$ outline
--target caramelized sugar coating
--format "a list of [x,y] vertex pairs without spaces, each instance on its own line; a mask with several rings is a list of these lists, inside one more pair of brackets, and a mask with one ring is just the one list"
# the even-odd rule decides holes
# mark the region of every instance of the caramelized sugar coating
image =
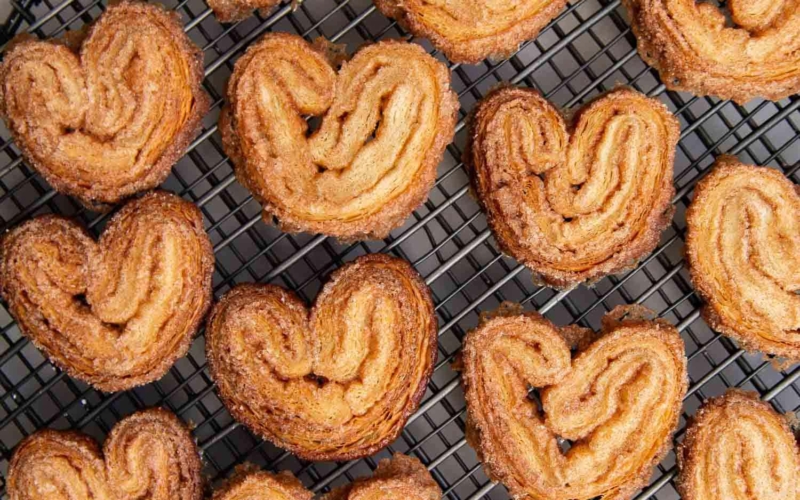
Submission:
[[[320,233],[348,240],[384,237],[426,199],[435,179],[437,166],[454,131],[459,100],[450,88],[449,70],[417,45],[397,41],[385,41],[364,47],[337,73],[325,54],[295,35],[270,33],[251,47],[237,62],[228,86],[229,105],[219,119],[225,150],[234,162],[237,177],[263,205],[265,221],[276,217],[284,231]],[[307,115],[322,116],[320,128],[308,137]]]
[[720,156],[708,176],[698,183],[693,200],[687,212],[687,229],[686,252],[693,284],[697,292],[706,302],[703,312],[704,317],[713,329],[738,341],[743,347],[800,361],[800,295],[794,292],[800,289],[800,189],[778,171],[769,168],[744,165],[732,156]]
[[535,38],[538,34],[566,5],[566,0],[456,0],[452,1],[436,0],[375,0],[375,4],[383,14],[396,20],[402,27],[416,36],[428,38],[434,46],[454,62],[475,64],[488,57],[504,57],[514,52],[521,42]]
[[369,455],[394,441],[423,396],[437,353],[437,322],[428,288],[409,264],[402,260],[382,255],[364,256],[336,271],[317,298],[311,312],[297,296],[277,286],[246,284],[235,287],[220,300],[210,316],[206,333],[207,358],[221,398],[232,415],[256,433],[306,460],[345,460]]
[[114,427],[106,440],[102,451],[93,439],[81,433],[69,431],[42,430],[25,439],[16,449],[9,466],[7,490],[12,500],[200,500],[202,496],[201,462],[199,452],[189,431],[177,417],[166,410],[152,409],[136,413],[122,420]]
[[743,103],[758,96],[777,101],[800,91],[800,4],[797,0],[728,0],[733,25],[728,27],[724,13],[711,3],[692,0],[622,0],[630,14],[631,24],[637,39],[639,53],[644,60],[659,71],[662,80],[671,90],[681,90],[700,95],[713,95]]
[[687,429],[685,438],[679,447],[677,455],[680,471],[678,487],[684,500],[796,500],[800,494],[800,454],[795,437],[785,418],[774,411],[769,404],[758,399],[757,394],[731,389],[723,396],[711,399],[700,409]]
[[531,269],[550,287],[567,288],[633,267],[639,259],[651,252],[658,242],[661,232],[669,225],[674,210],[671,204],[674,154],[679,135],[679,122],[660,102],[628,89],[620,88],[598,98],[580,110],[569,127],[561,114],[535,90],[506,86],[492,92],[479,103],[470,118],[469,141],[463,160],[471,171],[474,186],[498,242],[505,251]]
[[187,38],[176,15],[157,6],[128,0],[111,6],[91,27],[82,42],[73,49],[65,41],[22,39],[6,52],[0,71],[0,113],[27,161],[57,190],[74,196],[91,208],[103,209],[135,193],[153,188],[163,182],[201,126],[201,118],[208,108],[208,97],[200,87],[203,76],[202,51]]
[[[643,307],[617,307],[606,316],[602,332],[592,341],[584,337],[578,355],[571,356],[567,340],[587,335],[574,327],[558,328],[536,313],[502,313],[482,322],[464,341],[462,380],[465,386],[468,415],[467,441],[477,450],[490,477],[505,484],[513,497],[535,500],[586,500],[601,496],[605,500],[625,500],[646,483],[653,468],[667,453],[680,416],[682,401],[687,389],[687,363],[681,338],[676,329],[665,321],[647,319],[651,313]],[[542,410],[527,396],[530,386],[540,391]],[[565,453],[561,451],[557,437],[572,440],[572,447]]]
[[371,478],[357,480],[351,484],[335,489],[323,496],[320,500],[439,500],[442,495],[441,490],[424,465],[415,458],[397,453],[390,459],[382,459]]
[[313,499],[313,493],[305,488],[300,481],[287,471],[275,474],[269,472],[254,470],[249,470],[238,474],[225,485],[214,493],[212,500],[309,500]]
[[159,379],[177,359],[185,354],[200,323],[210,305],[214,258],[210,242],[204,230],[202,216],[194,205],[166,192],[154,192],[128,203],[112,217],[99,241],[95,242],[76,222],[59,216],[47,215],[29,220],[4,235],[0,244],[0,291],[22,332],[56,364],[69,373],[103,391],[119,391]]

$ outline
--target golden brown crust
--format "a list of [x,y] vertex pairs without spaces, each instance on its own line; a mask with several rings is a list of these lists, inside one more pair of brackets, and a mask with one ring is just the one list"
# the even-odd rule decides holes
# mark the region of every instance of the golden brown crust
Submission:
[[708,400],[698,412],[688,427],[684,441],[678,446],[677,455],[680,472],[677,485],[683,500],[795,500],[800,498],[800,456],[795,437],[785,418],[775,412],[769,404],[759,400],[757,394],[733,389],[722,396]]
[[657,245],[661,232],[669,225],[674,209],[671,204],[674,152],[679,136],[679,123],[662,103],[622,87],[600,97],[578,111],[570,130],[558,110],[533,89],[503,87],[492,92],[479,102],[469,121],[469,137],[463,160],[471,171],[473,183],[498,242],[505,251],[531,269],[550,287],[567,288],[630,268]]
[[[207,0],[209,5],[220,23],[228,23],[242,20],[252,15],[253,10],[259,10],[265,13],[282,2],[280,0]],[[300,0],[294,0],[299,4]]]
[[[483,322],[466,337],[463,353],[463,372],[468,414],[468,442],[478,451],[488,476],[505,484],[513,497],[535,500],[583,500],[601,496],[605,500],[624,500],[646,484],[652,468],[665,456],[671,446],[671,437],[678,425],[683,399],[687,389],[687,363],[681,338],[676,329],[665,321],[644,319],[641,310],[622,306],[609,313],[598,337],[573,357],[560,329],[536,313],[497,316]],[[540,391],[542,411],[527,397],[529,385]],[[556,437],[572,440],[572,448],[565,453],[561,451]],[[575,331],[564,332],[573,339]]]
[[428,288],[410,265],[402,260],[378,254],[361,257],[335,272],[318,297],[311,313],[297,296],[277,286],[246,284],[235,287],[222,298],[210,314],[206,334],[206,349],[211,373],[223,402],[234,417],[265,438],[307,460],[346,460],[370,455],[395,440],[408,418],[417,408],[426,388],[437,353],[436,317]]
[[173,413],[160,409],[152,409],[136,413],[120,421],[109,435],[101,453],[96,441],[78,432],[45,430],[37,432],[23,441],[16,450],[9,466],[7,489],[11,500],[41,500],[47,498],[67,498],[74,500],[200,500],[202,496],[201,462],[198,449],[187,427]]
[[687,212],[687,228],[686,251],[692,281],[696,291],[706,302],[703,312],[705,319],[713,329],[737,340],[743,347],[800,361],[800,296],[793,292],[800,288],[800,193],[795,185],[778,171],[769,168],[744,165],[734,157],[725,155],[718,158],[710,174],[698,183],[693,201]]
[[[336,73],[325,55],[296,35],[270,33],[251,47],[237,62],[228,86],[229,105],[219,118],[224,147],[234,164],[238,180],[261,202],[267,222],[275,216],[284,231],[320,233],[349,240],[384,237],[426,199],[445,148],[452,139],[458,107],[458,99],[451,89],[448,69],[416,45],[398,41],[385,41],[364,47]],[[319,129],[306,138],[308,115],[323,116]]]
[[475,64],[488,57],[506,57],[515,51],[521,42],[535,38],[538,34],[566,5],[566,0],[515,0],[500,2],[489,0],[458,0],[449,2],[417,0],[375,0],[375,5],[383,14],[396,20],[402,27],[416,36],[427,38],[453,62]]
[[59,216],[47,215],[29,220],[4,235],[0,244],[0,291],[22,332],[55,363],[70,374],[106,392],[123,390],[159,379],[177,359],[185,354],[200,323],[210,305],[214,256],[210,242],[204,230],[202,215],[194,205],[166,192],[154,192],[128,203],[112,217],[99,241],[95,242],[76,222]]
[[103,209],[135,193],[155,187],[164,181],[201,126],[201,119],[209,107],[209,99],[201,88],[203,52],[185,35],[176,15],[158,6],[132,1],[123,1],[111,7],[92,25],[82,43],[72,49],[66,41],[25,39],[13,45],[0,66],[0,112],[25,158],[56,190],[72,195],[91,208]]
[[669,89],[686,91],[702,95],[713,95],[743,103],[757,97],[778,100],[800,91],[800,12],[800,0],[732,0],[728,2],[734,25],[729,28],[724,15],[714,4],[692,0],[622,0],[630,13],[631,25],[637,39],[639,53],[644,60],[659,71],[662,80]]
[[380,461],[371,478],[359,479],[343,487],[337,488],[322,496],[320,500],[439,500],[442,494],[441,490],[424,465],[415,458],[397,453],[390,459],[384,459]]

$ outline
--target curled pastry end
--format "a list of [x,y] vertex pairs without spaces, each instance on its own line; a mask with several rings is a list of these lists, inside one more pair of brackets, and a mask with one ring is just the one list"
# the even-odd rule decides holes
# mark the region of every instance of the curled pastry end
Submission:
[[239,285],[224,296],[211,312],[206,333],[206,348],[211,371],[221,397],[234,417],[275,444],[309,460],[346,460],[371,454],[395,440],[410,415],[417,409],[432,371],[437,351],[436,319],[429,291],[420,277],[406,261],[382,255],[362,256],[335,272],[323,288],[310,312],[297,296],[279,287],[268,285]]
[[800,195],[795,185],[778,171],[769,168],[744,165],[733,156],[721,156],[712,168],[712,172],[698,183],[693,200],[687,212],[687,231],[686,252],[693,284],[699,295],[705,300],[704,317],[712,328],[735,339],[747,348],[795,360],[800,359],[800,296],[796,292],[800,287],[800,206]]
[[[462,381],[465,385],[468,415],[467,439],[478,452],[489,475],[507,486],[512,496],[543,500],[587,500],[596,497],[626,499],[646,483],[652,469],[668,452],[673,434],[678,425],[683,398],[687,389],[687,363],[680,334],[669,324],[647,320],[633,314],[621,319],[617,313],[592,342],[584,342],[575,356],[571,355],[568,340],[572,332],[565,332],[537,314],[528,313],[516,316],[500,316],[490,319],[468,334],[464,344]],[[530,387],[537,391],[541,406],[528,397]],[[561,440],[569,441],[570,449],[562,452]]]

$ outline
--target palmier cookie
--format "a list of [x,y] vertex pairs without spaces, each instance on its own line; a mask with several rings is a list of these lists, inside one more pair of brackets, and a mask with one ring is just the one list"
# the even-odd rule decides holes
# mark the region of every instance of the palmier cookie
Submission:
[[335,272],[323,288],[311,310],[295,295],[277,286],[248,284],[239,285],[226,294],[213,309],[206,331],[206,347],[211,373],[223,401],[233,416],[257,434],[307,460],[345,460],[369,455],[394,441],[423,396],[437,353],[437,323],[429,290],[411,266],[403,260],[378,254],[361,257]]
[[[237,178],[262,203],[265,220],[272,221],[274,216],[285,231],[319,233],[347,240],[384,237],[401,223],[426,199],[435,179],[437,166],[454,132],[459,100],[450,88],[449,70],[419,46],[401,41],[384,41],[361,48],[350,61],[344,63],[338,74],[323,50],[294,35],[270,33],[249,48],[237,62],[228,85],[229,102],[219,119],[224,146],[234,164]],[[307,115],[323,117],[318,129],[308,137]]]
[[202,466],[198,449],[188,429],[176,416],[166,410],[152,409],[136,413],[122,420],[112,429],[101,451],[97,443],[87,435],[72,431],[41,430],[25,439],[17,448],[9,465],[7,491],[11,500],[37,500],[61,498],[73,500],[201,500],[203,496]]
[[0,113],[27,162],[58,191],[74,196],[91,208],[104,210],[128,196],[155,187],[164,181],[201,126],[201,119],[210,101],[200,85],[203,78],[202,52],[184,33],[177,15],[155,5],[124,0],[109,7],[90,28],[83,39],[40,41],[29,37],[18,41],[5,53],[0,69]]
[[672,217],[674,151],[679,137],[679,123],[663,104],[629,89],[621,88],[601,96],[579,110],[569,127],[557,109],[533,89],[505,87],[492,92],[479,102],[469,121],[469,137],[463,160],[471,172],[474,186],[497,241],[503,249],[534,272],[535,278],[553,287],[565,289],[634,267],[638,260],[652,251]]
[[523,41],[534,39],[538,34],[566,5],[566,0],[511,0],[500,2],[489,0],[467,0],[439,1],[413,0],[375,0],[375,5],[385,16],[396,19],[399,24],[416,36],[427,38],[453,62],[475,64],[488,57],[498,58],[510,56]]
[[695,291],[706,301],[703,317],[713,329],[738,341],[743,347],[800,361],[800,295],[794,292],[800,289],[800,188],[776,170],[742,164],[734,156],[720,156],[712,168],[712,172],[698,183],[686,216],[687,222],[686,254]]
[[[679,422],[683,397],[687,389],[687,363],[681,338],[676,329],[665,321],[648,319],[651,313],[643,307],[622,307],[612,310],[603,320],[603,329],[593,341],[585,337],[587,332],[575,327],[558,328],[536,313],[501,312],[485,320],[465,338],[462,363],[468,415],[467,441],[477,450],[489,477],[505,484],[513,498],[527,498],[533,500],[586,500],[601,497],[605,500],[625,500],[646,483],[653,467],[663,458],[671,446],[671,437]],[[570,355],[570,341],[581,338],[578,354]],[[530,386],[538,391],[542,410],[529,395]],[[571,449],[562,451],[558,438],[569,440]]]
[[669,89],[685,91],[700,95],[713,95],[743,103],[757,97],[778,100],[800,92],[800,4],[795,0],[728,0],[727,4],[732,22],[728,23],[724,12],[711,2],[698,2],[694,0],[622,0],[630,14],[631,25],[637,40],[639,53],[646,62],[658,70],[662,81]]
[[202,215],[194,205],[166,192],[155,192],[130,202],[112,217],[97,243],[74,221],[56,215],[46,215],[29,220],[5,234],[0,242],[0,291],[22,332],[56,364],[72,376],[85,381],[103,391],[120,391],[159,379],[175,361],[186,353],[199,324],[210,305],[214,258],[210,242],[204,230]]
[[796,500],[800,491],[798,480],[800,469],[800,455],[795,436],[788,423],[786,418],[776,413],[768,403],[760,401],[756,394],[733,389],[722,396],[707,401],[688,426],[684,440],[679,447],[677,454],[680,472],[677,484],[683,500]]

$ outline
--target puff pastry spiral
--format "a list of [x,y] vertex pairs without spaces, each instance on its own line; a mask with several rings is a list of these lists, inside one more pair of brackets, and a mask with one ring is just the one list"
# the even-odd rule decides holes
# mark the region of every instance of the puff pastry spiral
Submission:
[[778,171],[767,168],[743,165],[733,156],[720,156],[708,176],[697,184],[694,199],[687,212],[687,230],[686,253],[695,290],[707,302],[702,314],[712,328],[735,339],[747,348],[800,361],[800,296],[794,292],[800,289],[800,189]]
[[99,241],[95,242],[76,222],[59,216],[47,215],[27,221],[6,234],[0,243],[0,291],[22,332],[56,364],[72,375],[104,391],[117,391],[157,380],[186,352],[197,328],[210,304],[214,257],[199,210],[192,204],[166,192],[155,192],[128,203],[111,219]]
[[[324,54],[297,36],[273,32],[254,44],[237,63],[228,86],[229,103],[220,119],[224,147],[234,163],[238,180],[263,204],[265,221],[276,217],[284,230],[314,232],[347,239],[381,238],[400,225],[427,196],[436,176],[436,167],[454,132],[458,102],[451,89],[448,69],[417,45],[396,41],[384,41],[363,48],[337,73]],[[322,116],[320,128],[308,137],[307,115]]]
[[0,111],[16,143],[29,163],[57,190],[74,196],[91,208],[103,209],[135,193],[152,188],[163,182],[201,126],[200,121],[210,102],[200,85],[203,77],[202,52],[187,37],[175,15],[158,6],[124,0],[108,9],[89,30],[79,47],[71,47],[65,41],[24,39],[7,51],[0,69]]
[[679,124],[665,106],[634,91],[621,88],[600,97],[580,110],[569,128],[559,112],[535,90],[506,87],[492,92],[479,103],[470,119],[469,140],[463,159],[472,172],[473,183],[498,242],[509,254],[532,269],[544,283],[559,288],[567,288],[629,268],[655,247],[662,231],[669,223],[674,210],[671,204],[674,152],[679,136]]
[[441,496],[441,491],[436,482],[430,475],[425,466],[417,458],[395,453],[391,459],[384,459],[380,461],[371,478],[357,480],[343,487],[337,488],[323,496],[321,500],[439,500]]
[[7,490],[12,500],[202,500],[202,481],[200,456],[189,431],[177,417],[165,410],[153,409],[136,413],[120,421],[109,434],[102,451],[92,438],[78,432],[45,430],[35,433],[20,444],[14,454],[9,466]]
[[759,400],[756,394],[737,390],[731,390],[723,396],[709,400],[699,411],[687,429],[685,438],[678,449],[678,463],[680,470],[678,487],[684,500],[796,500],[800,494],[798,479],[800,471],[800,455],[794,435],[785,418],[774,411],[770,405]]
[[727,2],[734,25],[728,25],[724,13],[712,3],[692,0],[622,0],[630,14],[631,24],[637,39],[639,53],[646,62],[658,69],[662,80],[668,88],[704,95],[713,95],[743,103],[756,97],[778,100],[800,91],[800,2],[796,0],[731,0]]
[[363,256],[335,272],[318,297],[311,312],[297,296],[277,286],[265,285],[239,285],[225,295],[215,307],[209,319],[206,334],[207,358],[220,395],[232,415],[251,429],[277,445],[309,460],[343,460],[370,455],[395,439],[423,396],[437,353],[436,319],[429,291],[413,268],[406,261],[382,255]]
[[433,0],[376,0],[375,4],[384,15],[395,19],[407,30],[415,35],[427,38],[453,62],[475,64],[488,57],[501,57],[510,55],[522,41],[535,38],[541,29],[547,25],[566,4],[566,0]]
[[[601,496],[605,500],[625,500],[647,482],[651,469],[668,451],[672,435],[678,424],[682,401],[687,389],[687,371],[683,343],[676,329],[666,322],[646,320],[650,312],[641,307],[619,307],[605,317],[603,330],[594,342],[582,346],[578,354],[571,358],[569,340],[586,334],[575,327],[558,328],[536,313],[517,314],[503,312],[487,320],[467,336],[464,347],[462,380],[465,385],[468,415],[467,441],[477,450],[490,477],[505,483],[513,497],[537,500],[586,500]],[[539,390],[542,410],[527,396],[529,385]],[[564,454],[555,437],[572,440],[572,447]]]

